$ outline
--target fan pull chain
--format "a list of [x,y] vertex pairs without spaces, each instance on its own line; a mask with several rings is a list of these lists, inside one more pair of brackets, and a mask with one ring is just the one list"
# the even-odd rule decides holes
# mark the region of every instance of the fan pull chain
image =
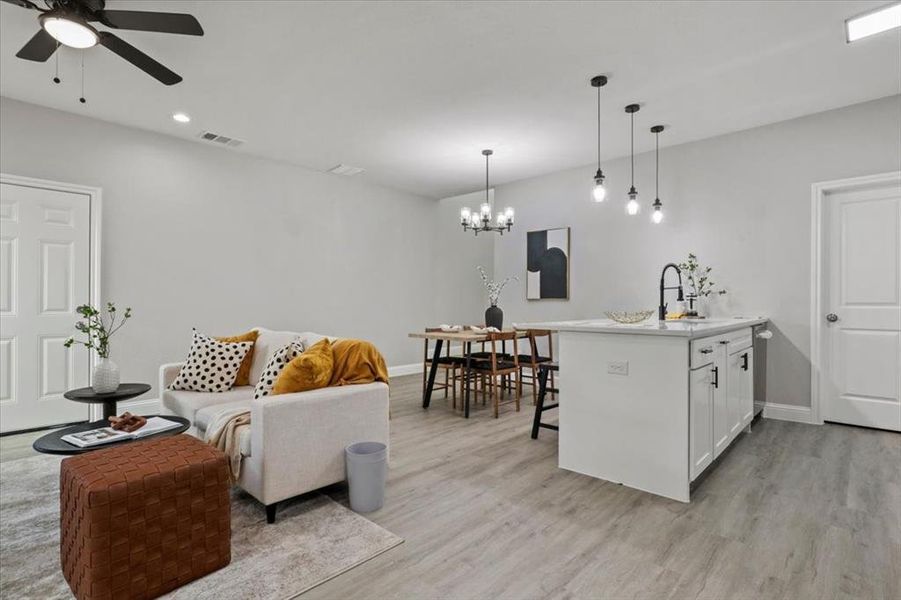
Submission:
[[58,41],[56,45],[55,58],[55,74],[52,80],[54,83],[58,84],[62,81],[59,76],[59,58],[60,50],[59,52],[60,44]]
[[84,52],[82,49],[81,56],[81,96],[79,99],[80,103],[85,104],[86,102],[84,88],[85,88],[84,84],[85,80],[84,61]]

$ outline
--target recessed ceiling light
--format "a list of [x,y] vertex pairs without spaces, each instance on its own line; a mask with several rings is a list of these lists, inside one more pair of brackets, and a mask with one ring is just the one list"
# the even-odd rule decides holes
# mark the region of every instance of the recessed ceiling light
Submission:
[[191,120],[190,116],[186,114],[181,112],[177,112],[172,115],[173,120],[179,123],[189,123]]
[[901,1],[891,4],[845,20],[846,38],[848,43],[856,41],[870,36],[901,27]]

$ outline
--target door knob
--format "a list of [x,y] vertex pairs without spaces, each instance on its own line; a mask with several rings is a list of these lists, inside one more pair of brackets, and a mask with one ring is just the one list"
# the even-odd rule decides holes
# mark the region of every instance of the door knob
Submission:
[[838,315],[834,313],[830,313],[826,315],[826,320],[831,323],[837,322],[839,319]]

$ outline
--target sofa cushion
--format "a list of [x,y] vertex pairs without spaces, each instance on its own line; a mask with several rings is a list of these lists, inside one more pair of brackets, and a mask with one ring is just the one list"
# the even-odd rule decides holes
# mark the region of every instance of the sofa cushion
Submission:
[[[234,382],[234,386],[244,386],[249,385],[250,370],[253,361],[254,347],[252,346],[242,361]],[[250,342],[255,343],[259,333],[256,329],[243,334],[232,336],[219,336],[214,339],[225,343]]]
[[[251,409],[249,401],[242,400],[236,402],[207,406],[197,411],[194,424],[200,434],[205,437],[206,430],[215,417],[223,411],[239,409],[245,409],[249,411]],[[239,434],[239,447],[242,455],[246,457],[251,456],[251,427],[242,427]]]
[[170,390],[164,390],[162,394],[162,403],[165,408],[180,416],[188,419],[194,424],[197,412],[204,407],[245,401],[248,405],[253,395],[253,386],[239,386],[227,391],[214,393]]
[[290,363],[304,352],[304,345],[299,341],[293,341],[277,351],[272,355],[258,381],[254,389],[254,399],[258,399],[271,394],[278,379],[285,368]]
[[253,347],[253,342],[224,343],[199,333],[194,329],[192,345],[187,358],[178,375],[170,387],[174,390],[193,391],[212,393],[226,391],[232,388],[244,357]]
[[228,410],[244,409],[249,411],[251,408],[249,400],[240,400],[238,401],[206,406],[196,411],[193,423],[200,433],[205,433],[211,422],[223,411]]
[[304,392],[328,386],[331,379],[334,363],[331,347],[331,342],[324,337],[321,341],[308,348],[283,367],[272,389],[272,395]]
[[275,352],[296,340],[301,340],[302,334],[297,332],[285,331],[274,331],[260,327],[255,328],[259,333],[255,344],[253,360],[251,366],[249,382],[253,387],[258,383],[268,361]]

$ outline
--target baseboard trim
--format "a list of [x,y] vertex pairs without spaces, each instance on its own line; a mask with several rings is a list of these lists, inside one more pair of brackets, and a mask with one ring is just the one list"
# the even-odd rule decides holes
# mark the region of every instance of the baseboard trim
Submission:
[[423,363],[413,363],[411,364],[393,366],[388,368],[389,377],[394,377],[408,375],[418,374],[422,373]]
[[117,411],[120,415],[126,411],[141,415],[153,415],[160,414],[162,407],[159,398],[146,399],[127,401],[117,403]]
[[811,424],[814,424],[811,407],[800,406],[774,403],[765,403],[763,410],[763,417],[771,419]]

